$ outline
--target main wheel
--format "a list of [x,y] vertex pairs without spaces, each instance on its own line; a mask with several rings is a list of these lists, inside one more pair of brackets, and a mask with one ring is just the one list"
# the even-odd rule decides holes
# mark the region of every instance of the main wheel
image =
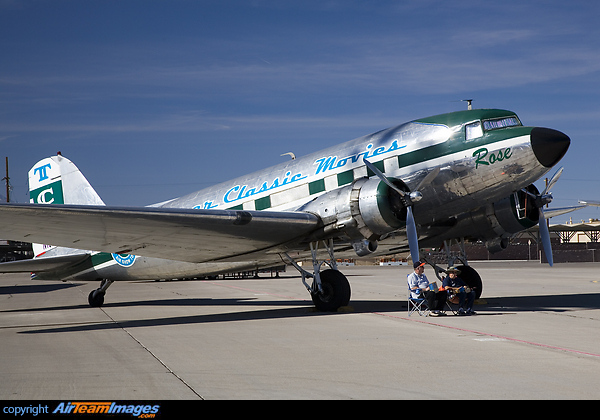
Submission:
[[459,276],[465,283],[475,291],[475,299],[479,299],[481,297],[483,286],[481,278],[475,269],[469,266],[461,265],[456,267],[461,272]]
[[100,289],[96,289],[96,290],[91,291],[89,295],[88,296],[88,301],[91,307],[100,307],[103,305],[104,301],[105,292],[100,291]]
[[343,306],[347,306],[350,300],[351,292],[349,283],[346,277],[338,271],[333,269],[329,269],[320,272],[320,276],[323,292],[321,293],[317,292],[311,295],[316,308],[321,311],[328,311],[326,312],[336,311]]

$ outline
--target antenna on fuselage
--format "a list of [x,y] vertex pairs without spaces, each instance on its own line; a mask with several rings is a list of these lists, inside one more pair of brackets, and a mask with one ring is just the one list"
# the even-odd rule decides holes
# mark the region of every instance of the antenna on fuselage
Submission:
[[293,160],[297,159],[296,158],[295,154],[292,152],[288,152],[283,154],[280,156],[290,155],[292,159]]

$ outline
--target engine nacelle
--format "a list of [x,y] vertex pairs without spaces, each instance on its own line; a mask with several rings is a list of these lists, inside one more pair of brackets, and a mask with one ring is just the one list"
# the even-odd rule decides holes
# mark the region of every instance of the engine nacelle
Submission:
[[[513,234],[532,227],[538,223],[539,219],[539,210],[533,197],[523,191],[519,190],[508,197],[495,203],[494,204],[494,213],[498,222],[507,233]],[[529,185],[525,189],[535,196],[540,193],[534,185]]]
[[[400,228],[406,226],[406,207],[402,197],[395,191],[379,179],[359,178],[351,184],[323,194],[298,209],[319,215],[323,221],[325,226],[324,231],[327,236],[331,235],[340,236],[352,242],[355,249],[359,255],[365,255],[376,248],[375,242],[382,236]],[[403,182],[396,180],[391,181],[402,190],[408,190]]]
[[[453,227],[440,236],[444,239],[450,239],[458,237],[464,237],[474,240],[480,240],[484,241],[488,250],[493,253],[500,251],[508,246],[510,237],[514,234],[534,226],[539,222],[539,211],[534,198],[520,190],[510,196],[465,215],[459,217]],[[540,194],[534,185],[530,185],[525,189],[535,195]]]

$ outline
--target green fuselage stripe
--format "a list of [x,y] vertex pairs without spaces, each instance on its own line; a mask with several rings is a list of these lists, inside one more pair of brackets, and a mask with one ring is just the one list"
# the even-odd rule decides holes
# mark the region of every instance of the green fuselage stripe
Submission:
[[458,133],[446,142],[434,145],[403,154],[398,156],[399,167],[404,167],[449,155],[482,146],[488,145],[515,137],[530,135],[532,128],[519,126],[495,131],[487,132],[481,137],[468,142],[464,141],[464,133]]
[[96,254],[90,255],[90,257],[85,259],[81,262],[62,270],[58,270],[53,272],[43,273],[45,272],[36,273],[36,278],[41,279],[50,279],[59,276],[61,279],[78,275],[95,268],[100,265],[109,262],[113,260],[112,255],[109,253],[101,252]]

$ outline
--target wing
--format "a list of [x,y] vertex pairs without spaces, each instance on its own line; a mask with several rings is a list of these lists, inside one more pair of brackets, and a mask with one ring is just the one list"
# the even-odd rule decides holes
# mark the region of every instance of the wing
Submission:
[[144,256],[198,263],[234,257],[241,258],[245,255],[258,251],[274,253],[289,249],[296,243],[300,243],[321,226],[321,219],[312,213],[295,212],[172,209],[168,208],[119,208],[99,206],[20,204],[0,204],[0,237],[7,239],[49,244],[74,248],[115,253],[128,253]]

